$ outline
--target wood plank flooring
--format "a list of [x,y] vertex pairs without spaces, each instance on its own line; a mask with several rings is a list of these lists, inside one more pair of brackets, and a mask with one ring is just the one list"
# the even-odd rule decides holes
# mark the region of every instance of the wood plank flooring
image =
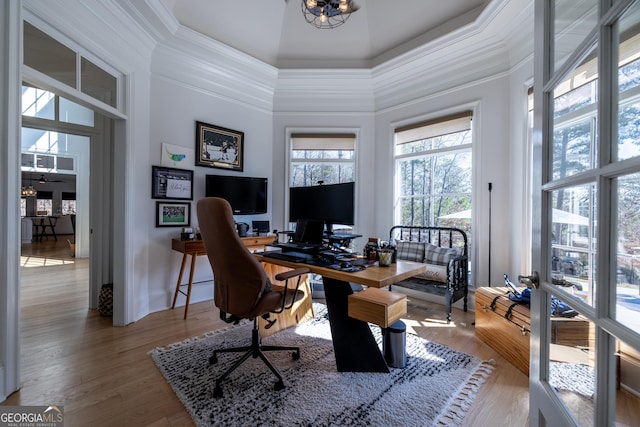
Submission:
[[[217,310],[210,301],[190,305],[188,320],[183,320],[183,308],[154,313],[126,327],[112,327],[110,318],[101,317],[96,310],[88,310],[88,260],[70,258],[66,239],[24,246],[21,288],[21,338],[22,388],[7,399],[2,405],[64,405],[66,426],[192,426],[192,420],[147,353],[151,349],[198,335],[225,326],[219,318]],[[528,378],[503,359],[493,350],[474,336],[474,313],[457,310],[453,313],[454,323],[446,324],[443,306],[410,298],[408,315],[404,318],[408,331],[486,360],[495,359],[496,369],[481,388],[462,425],[467,427],[493,425],[528,426]]]

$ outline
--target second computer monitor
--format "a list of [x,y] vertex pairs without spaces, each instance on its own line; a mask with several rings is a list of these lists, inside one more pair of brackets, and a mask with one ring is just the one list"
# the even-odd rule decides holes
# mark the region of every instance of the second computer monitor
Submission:
[[332,224],[354,225],[354,203],[355,182],[346,183],[301,187],[290,187],[289,221],[296,221],[300,219],[315,220],[323,221],[327,226],[329,232]]

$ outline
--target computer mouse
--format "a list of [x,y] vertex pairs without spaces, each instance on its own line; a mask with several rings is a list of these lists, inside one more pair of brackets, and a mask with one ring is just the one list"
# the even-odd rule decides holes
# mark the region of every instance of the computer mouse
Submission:
[[352,264],[348,262],[344,261],[345,262],[341,262],[340,265],[341,268],[348,268],[352,267]]

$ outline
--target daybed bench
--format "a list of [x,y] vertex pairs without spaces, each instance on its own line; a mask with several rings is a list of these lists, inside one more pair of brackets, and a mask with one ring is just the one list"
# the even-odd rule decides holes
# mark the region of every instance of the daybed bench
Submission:
[[452,303],[464,298],[464,311],[467,312],[468,292],[468,245],[466,233],[462,230],[457,228],[438,227],[405,226],[397,225],[390,229],[389,239],[395,241],[397,252],[397,258],[411,261],[424,262],[427,266],[427,272],[392,285],[444,296],[447,316],[447,321],[451,322]]

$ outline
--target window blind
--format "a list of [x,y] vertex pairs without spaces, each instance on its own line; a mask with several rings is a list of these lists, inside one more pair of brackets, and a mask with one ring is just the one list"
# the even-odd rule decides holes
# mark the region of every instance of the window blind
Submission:
[[432,120],[421,122],[406,126],[401,127],[396,129],[396,144],[401,144],[428,139],[444,135],[470,130],[471,126],[472,115],[471,110],[454,115]]
[[355,134],[292,134],[292,150],[355,150]]

